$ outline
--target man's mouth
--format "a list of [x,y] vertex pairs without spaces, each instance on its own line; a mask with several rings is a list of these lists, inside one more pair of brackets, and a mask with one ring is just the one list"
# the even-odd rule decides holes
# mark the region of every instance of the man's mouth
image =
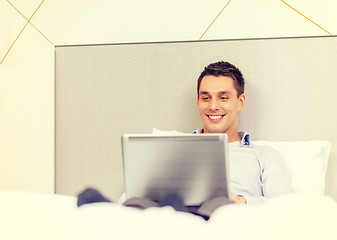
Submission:
[[214,121],[222,119],[225,115],[207,115],[207,116],[209,119]]

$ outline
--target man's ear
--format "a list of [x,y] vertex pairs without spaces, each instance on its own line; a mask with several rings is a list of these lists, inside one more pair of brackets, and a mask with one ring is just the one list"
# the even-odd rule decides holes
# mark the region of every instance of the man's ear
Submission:
[[244,93],[240,95],[239,98],[238,108],[240,112],[244,107],[246,102],[246,98]]

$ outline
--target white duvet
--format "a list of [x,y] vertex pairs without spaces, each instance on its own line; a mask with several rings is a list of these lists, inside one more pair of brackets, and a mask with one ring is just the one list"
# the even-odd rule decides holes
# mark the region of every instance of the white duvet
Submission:
[[113,239],[202,239],[260,239],[332,239],[337,240],[337,203],[329,197],[320,195],[291,195],[271,200],[264,205],[258,206],[231,205],[219,208],[208,222],[199,217],[187,213],[175,212],[171,207],[155,208],[144,210],[140,210],[124,207],[117,204],[99,203],[85,205],[79,208],[76,207],[76,198],[58,195],[53,195],[16,191],[0,191],[0,239]]

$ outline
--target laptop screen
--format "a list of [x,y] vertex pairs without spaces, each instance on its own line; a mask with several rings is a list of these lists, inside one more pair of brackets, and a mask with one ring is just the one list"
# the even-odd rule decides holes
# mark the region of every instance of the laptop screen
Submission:
[[183,199],[186,206],[196,206],[213,197],[220,196],[224,196],[229,198],[229,190],[227,140],[227,134],[198,134],[168,135],[162,136],[146,134],[137,134],[132,135],[123,135],[122,142],[124,173],[126,195],[127,199],[133,197],[142,197],[150,199],[154,201],[160,201],[164,194],[169,193],[179,194]]

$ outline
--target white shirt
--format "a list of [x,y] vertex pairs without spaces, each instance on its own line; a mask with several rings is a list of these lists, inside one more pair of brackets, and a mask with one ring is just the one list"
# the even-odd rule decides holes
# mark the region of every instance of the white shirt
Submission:
[[[282,155],[276,150],[268,146],[256,145],[252,142],[248,133],[239,132],[239,135],[242,140],[237,142],[229,143],[229,161],[230,183],[230,191],[235,194],[245,196],[248,205],[260,204],[270,198],[286,194],[293,193],[290,176],[288,175]],[[197,130],[192,133],[202,133],[202,130]]]

